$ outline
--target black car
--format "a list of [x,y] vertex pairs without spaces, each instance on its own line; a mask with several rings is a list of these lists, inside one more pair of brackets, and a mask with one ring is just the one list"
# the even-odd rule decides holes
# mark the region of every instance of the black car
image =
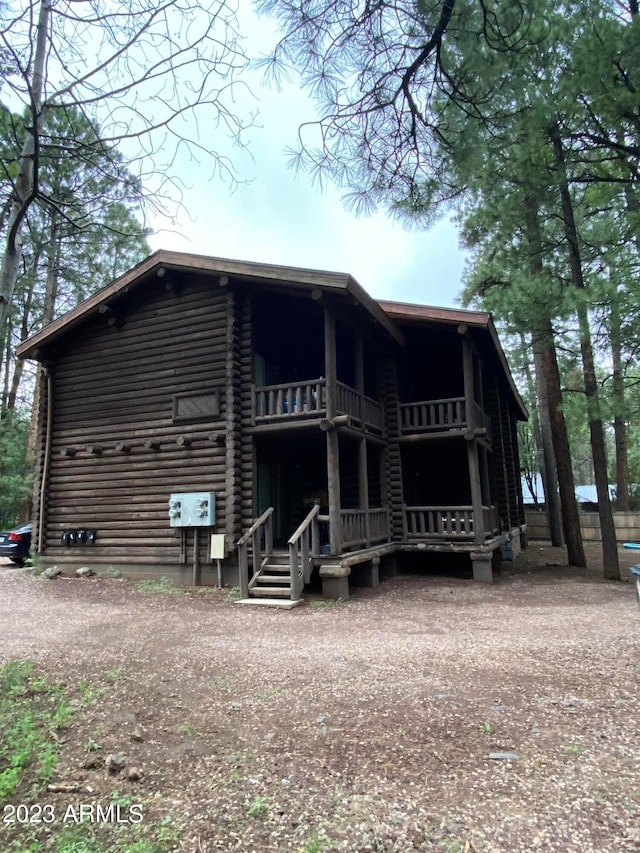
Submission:
[[27,523],[7,531],[0,532],[0,557],[7,557],[14,563],[19,566],[23,565],[25,559],[29,556],[32,534],[32,522]]

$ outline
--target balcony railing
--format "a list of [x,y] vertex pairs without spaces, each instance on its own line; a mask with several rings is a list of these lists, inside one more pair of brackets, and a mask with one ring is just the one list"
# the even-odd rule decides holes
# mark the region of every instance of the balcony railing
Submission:
[[339,413],[349,415],[362,423],[381,431],[383,427],[383,411],[380,403],[341,382],[337,382],[337,409]]
[[344,509],[340,511],[342,531],[342,543],[344,548],[365,547],[389,540],[389,517],[387,508],[374,508],[369,510],[355,509]]
[[326,379],[321,378],[299,383],[291,383],[258,387],[254,388],[254,417],[256,421],[266,421],[274,419],[293,418],[304,416],[318,416],[326,412]]
[[[473,506],[451,506],[447,507],[427,506],[405,506],[405,513],[407,540],[412,541],[435,540],[475,540],[474,524]],[[483,526],[485,538],[491,538],[498,530],[496,507],[492,506],[483,506]]]
[[[320,378],[301,382],[255,387],[253,395],[253,407],[254,423],[261,424],[278,421],[290,421],[308,417],[320,417],[326,415],[326,378]],[[338,414],[351,416],[359,424],[379,432],[383,431],[383,410],[380,403],[341,382],[336,382],[336,406]]]
[[400,429],[403,434],[412,433],[446,431],[454,429],[462,430],[471,427],[485,428],[489,432],[489,420],[487,415],[484,411],[475,401],[472,405],[471,421],[468,417],[467,408],[464,397],[457,397],[400,404]]

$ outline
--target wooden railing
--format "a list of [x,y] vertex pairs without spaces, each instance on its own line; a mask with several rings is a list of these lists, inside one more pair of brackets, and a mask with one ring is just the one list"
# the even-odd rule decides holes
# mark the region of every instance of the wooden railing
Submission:
[[326,379],[322,378],[302,382],[273,385],[254,388],[254,420],[264,420],[276,418],[299,417],[305,415],[313,415],[318,416],[326,411]]
[[291,600],[297,600],[301,598],[305,583],[308,583],[311,577],[313,557],[318,556],[320,548],[319,539],[319,505],[315,504],[304,520],[288,541],[291,582]]
[[363,394],[362,401],[362,419],[366,425],[374,427],[381,432],[384,430],[384,417],[382,404]]
[[269,507],[251,526],[238,541],[239,584],[242,598],[247,598],[250,584],[249,577],[249,546],[251,543],[251,558],[252,578],[253,582],[268,559],[273,553],[273,523],[272,519],[274,511],[273,507]]
[[342,543],[344,548],[365,545],[367,541],[366,528],[366,510],[349,509],[340,511],[340,515],[342,531]]
[[362,423],[382,431],[383,427],[383,410],[381,404],[338,380],[336,384],[337,396],[337,411],[341,414],[349,415]]
[[369,543],[374,544],[380,542],[389,540],[389,514],[387,508],[375,508],[369,510]]
[[[471,540],[475,537],[473,507],[467,506],[438,507],[433,506],[405,506],[405,515],[408,541],[417,541],[425,539],[460,539]],[[495,507],[483,506],[483,525],[486,538],[496,532],[497,516]]]
[[402,433],[415,433],[431,431],[444,431],[455,429],[477,428],[486,430],[487,436],[491,438],[490,420],[487,414],[478,403],[474,401],[468,413],[464,397],[457,397],[437,400],[421,401],[400,404],[400,429]]
[[473,421],[472,426],[475,427],[483,428],[487,431],[487,435],[490,440],[491,436],[491,426],[489,417],[479,404],[474,401],[473,406]]
[[388,540],[389,536],[389,525],[388,512],[386,508],[376,508],[367,510],[361,509],[344,509],[340,511],[342,531],[342,543],[344,548],[359,546],[367,547],[375,543]]
[[483,506],[483,518],[485,534],[487,537],[496,534],[500,532],[500,527],[497,508],[494,506],[487,507]]
[[453,398],[400,404],[400,432],[409,433],[428,431],[445,430],[455,428],[463,428],[467,425],[465,401],[464,397]]
[[[322,378],[293,383],[254,387],[253,392],[253,418],[256,423],[312,416],[319,417],[326,414],[326,378]],[[336,405],[337,413],[351,416],[359,422],[382,432],[383,428],[383,410],[381,404],[343,383],[336,382]]]

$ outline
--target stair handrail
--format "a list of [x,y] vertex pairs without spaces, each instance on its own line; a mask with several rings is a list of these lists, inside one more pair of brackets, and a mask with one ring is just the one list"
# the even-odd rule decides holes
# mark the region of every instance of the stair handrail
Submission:
[[313,507],[288,541],[291,582],[291,600],[297,600],[301,597],[305,582],[310,581],[312,566],[312,559],[319,555],[319,527],[318,518],[321,506],[316,502]]
[[261,516],[257,518],[237,542],[238,552],[239,580],[241,595],[243,599],[248,597],[249,581],[248,575],[249,563],[248,552],[249,542],[252,541],[252,562],[253,578],[258,574],[263,562],[263,552],[261,544],[261,535],[264,528],[264,559],[273,555],[273,532],[272,519],[274,511],[274,507],[269,507]]

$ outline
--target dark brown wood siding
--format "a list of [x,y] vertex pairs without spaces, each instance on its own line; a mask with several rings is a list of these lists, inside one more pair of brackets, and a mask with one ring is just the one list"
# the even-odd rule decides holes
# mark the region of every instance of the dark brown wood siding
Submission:
[[248,432],[252,425],[252,401],[253,387],[255,380],[253,350],[253,299],[248,295],[244,295],[240,306],[239,347],[240,389],[240,403],[242,418],[240,479],[243,496],[241,522],[242,532],[250,527],[257,511],[256,496],[257,491],[255,445],[254,437]]
[[[214,491],[217,497],[215,532],[225,532],[226,497],[227,361],[229,323],[227,313],[230,294],[207,281],[185,281],[177,292],[146,287],[123,308],[123,325],[109,325],[109,316],[100,316],[68,335],[64,349],[55,353],[53,434],[46,509],[46,557],[60,556],[122,565],[152,563],[177,564],[180,556],[180,535],[169,526],[167,501],[171,492]],[[95,546],[62,547],[61,536],[65,529],[95,528],[98,532]],[[186,393],[196,396],[194,406],[176,403],[177,395],[182,402]],[[205,537],[201,536],[202,555],[206,554]]]
[[36,374],[36,386],[34,398],[34,405],[37,409],[38,428],[35,447],[33,501],[33,512],[32,521],[33,525],[32,546],[35,550],[41,551],[39,530],[40,520],[40,507],[43,484],[47,477],[46,436],[49,400],[48,389],[48,379],[46,371],[39,364]]
[[402,458],[399,441],[399,413],[398,368],[395,353],[387,352],[384,359],[383,377],[385,417],[388,441],[385,457],[385,481],[382,488],[387,490],[386,503],[390,512],[390,527],[392,539],[396,541],[401,541],[405,538],[404,527],[404,498],[403,489]]

